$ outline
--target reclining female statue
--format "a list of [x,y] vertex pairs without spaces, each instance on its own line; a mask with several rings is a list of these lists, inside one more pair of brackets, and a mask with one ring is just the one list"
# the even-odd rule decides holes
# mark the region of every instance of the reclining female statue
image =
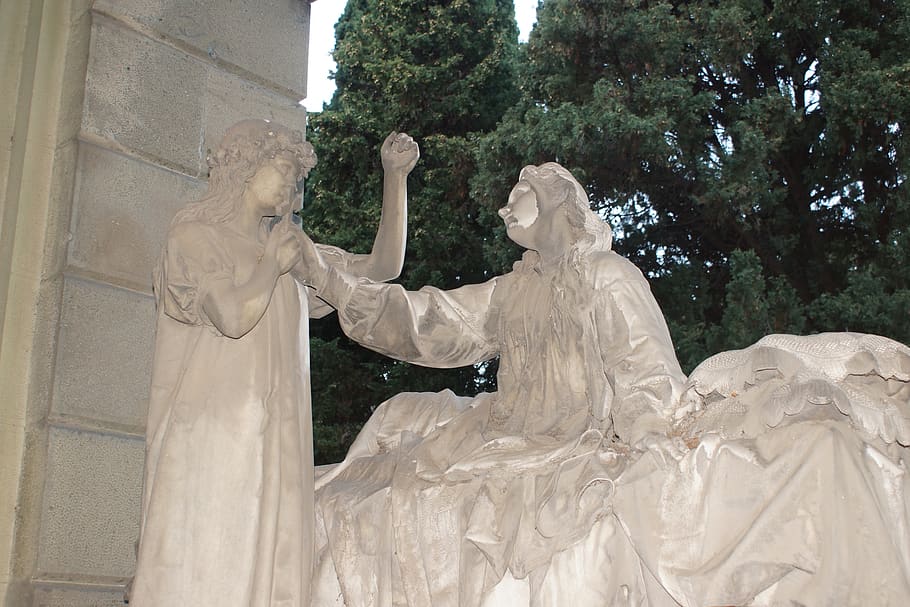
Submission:
[[302,238],[303,274],[337,311],[344,330],[358,342],[395,358],[430,366],[460,366],[500,357],[497,393],[461,399],[451,393],[399,395],[378,407],[344,460],[317,480],[317,564],[314,605],[411,607],[681,605],[904,605],[910,591],[910,348],[884,338],[864,335],[769,336],[747,350],[722,353],[703,362],[687,381],[679,367],[663,317],[640,271],[610,250],[611,230],[588,207],[584,190],[565,168],[552,163],[523,169],[501,214],[509,237],[528,250],[509,274],[451,291],[425,288],[415,292],[356,278],[325,262],[309,240]]

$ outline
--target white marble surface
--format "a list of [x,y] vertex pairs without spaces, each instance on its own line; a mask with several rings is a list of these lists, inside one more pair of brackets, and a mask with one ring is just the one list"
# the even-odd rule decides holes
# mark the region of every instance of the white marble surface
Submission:
[[316,487],[317,551],[314,604],[358,606],[671,605],[903,605],[910,593],[910,483],[907,479],[910,349],[882,337],[839,334],[808,337],[771,336],[749,349],[709,358],[688,380],[680,371],[663,317],[640,271],[610,250],[610,228],[588,210],[585,192],[564,168],[551,163],[524,169],[501,214],[510,238],[529,250],[511,273],[452,291],[425,288],[414,292],[357,278],[322,260],[317,247],[301,242],[308,277],[323,299],[338,309],[344,331],[360,343],[393,357],[430,366],[453,367],[500,357],[499,392],[466,399],[450,393],[403,393],[379,406],[343,462],[322,471]]
[[[314,539],[312,426],[310,400],[308,340],[308,290],[299,276],[301,231],[289,220],[299,182],[317,162],[312,148],[299,133],[265,120],[244,120],[231,127],[208,160],[211,170],[207,194],[177,213],[156,270],[157,335],[148,413],[145,478],[137,570],[131,593],[131,606],[191,605],[300,607],[309,604]],[[320,247],[327,260],[345,271],[382,280],[398,276],[403,258],[406,211],[406,177],[420,156],[416,145],[407,135],[392,133],[381,148],[385,176],[383,215],[372,254],[355,256],[335,248]]]

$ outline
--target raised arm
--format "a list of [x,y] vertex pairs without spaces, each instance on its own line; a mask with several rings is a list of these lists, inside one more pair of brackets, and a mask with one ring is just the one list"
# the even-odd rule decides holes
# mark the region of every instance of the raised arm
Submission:
[[405,133],[392,132],[385,140],[381,149],[381,156],[384,173],[382,209],[378,230],[370,255],[354,255],[346,269],[351,274],[368,278],[374,281],[381,282],[396,279],[400,274],[404,260],[407,232],[407,177],[414,167],[419,157],[419,149],[415,141]]
[[[352,254],[336,249],[339,254],[325,258],[328,263],[355,276],[368,278],[378,282],[393,280],[400,275],[405,254],[407,231],[407,178],[419,158],[419,148],[412,138],[403,133],[392,132],[385,140],[381,148],[381,155],[384,172],[382,208],[379,226],[370,254]],[[309,315],[313,318],[322,318],[334,309],[324,301],[314,298],[310,303]],[[308,275],[305,265],[302,261],[292,272],[299,280]]]

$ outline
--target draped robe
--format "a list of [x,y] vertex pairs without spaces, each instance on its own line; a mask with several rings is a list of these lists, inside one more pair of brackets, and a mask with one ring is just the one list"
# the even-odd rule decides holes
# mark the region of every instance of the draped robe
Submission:
[[[326,601],[338,587],[346,605],[478,606],[502,579],[530,579],[533,594],[543,592],[552,557],[577,543],[610,516],[614,482],[627,464],[630,444],[649,432],[665,432],[669,413],[685,379],[678,365],[666,325],[644,277],[630,262],[612,252],[574,249],[562,259],[546,265],[529,252],[510,274],[450,291],[428,288],[411,293],[398,286],[356,281],[331,271],[329,283],[320,296],[337,308],[344,331],[358,342],[395,358],[437,368],[470,365],[499,356],[498,392],[462,400],[449,393],[400,395],[378,408],[344,461],[317,482],[317,526],[320,568],[316,584],[324,586]],[[617,578],[625,576],[625,588],[641,586],[642,572],[634,567],[624,573],[617,567]],[[574,583],[564,575],[556,594],[564,595]],[[623,585],[618,578],[606,594],[620,593]]]
[[138,607],[172,605],[217,605],[221,607],[307,607],[313,556],[313,455],[309,379],[307,291],[288,274],[280,276],[262,318],[245,336],[235,340],[217,331],[201,305],[212,280],[228,277],[239,285],[250,278],[240,274],[238,258],[260,255],[262,246],[217,224],[190,221],[173,227],[156,271],[157,330],[147,428],[146,464],[137,570],[130,603]]

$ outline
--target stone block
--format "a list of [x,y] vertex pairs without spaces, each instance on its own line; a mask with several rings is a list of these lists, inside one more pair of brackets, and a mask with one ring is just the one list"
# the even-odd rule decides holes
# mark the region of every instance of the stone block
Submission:
[[190,200],[197,199],[205,192],[205,183],[159,167],[88,144],[82,144],[80,153],[79,168],[79,188],[75,197],[68,264],[151,294],[152,272],[165,239],[170,222],[177,210]]
[[89,10],[90,0],[79,0],[70,4],[68,17],[70,25],[61,86],[61,104],[57,135],[59,142],[66,142],[74,139],[78,136],[83,108],[83,98],[85,87],[85,78],[91,33],[91,15]]
[[54,166],[51,177],[50,202],[45,219],[46,228],[44,253],[45,261],[42,271],[44,281],[63,272],[65,265],[71,219],[72,203],[75,187],[75,178],[77,170],[79,143],[76,139],[70,139],[58,146],[55,151]]
[[73,588],[64,588],[40,588],[35,591],[32,607],[124,607],[123,590],[108,590]]
[[44,505],[41,520],[37,569],[39,576],[59,574],[116,577],[130,577],[135,567],[135,545],[139,532],[142,474],[144,462],[144,441],[89,432],[51,428],[48,446],[48,460]]
[[139,155],[155,163],[199,177],[207,176],[206,150],[217,145],[226,127],[243,118],[268,118],[302,131],[305,126],[305,110],[293,99],[251,82],[144,35],[101,18],[94,22],[87,79],[82,130],[88,137],[110,143],[110,147]]
[[97,19],[92,29],[82,128],[95,136],[110,140],[123,147],[168,161],[169,166],[186,169],[199,175],[200,126],[203,121],[203,103],[207,66],[191,57],[124,28],[116,27]]
[[205,113],[203,154],[201,161],[205,169],[202,174],[207,175],[207,167],[205,163],[205,150],[213,149],[217,146],[226,130],[238,121],[249,118],[259,118],[272,120],[305,133],[306,123],[306,110],[296,101],[219,70],[211,70],[207,83],[205,103],[207,109]]
[[248,2],[232,3],[228,9],[222,0],[198,0],[192,3],[181,0],[97,0],[94,9],[160,34],[196,49],[216,61],[220,60],[235,65],[301,97],[305,96],[309,16],[310,12],[309,2],[301,0],[282,0],[266,2]]
[[110,422],[134,428],[144,427],[147,408],[153,347],[155,318],[154,304],[151,297],[91,281],[68,277],[64,286],[52,407],[52,412],[59,415]]

